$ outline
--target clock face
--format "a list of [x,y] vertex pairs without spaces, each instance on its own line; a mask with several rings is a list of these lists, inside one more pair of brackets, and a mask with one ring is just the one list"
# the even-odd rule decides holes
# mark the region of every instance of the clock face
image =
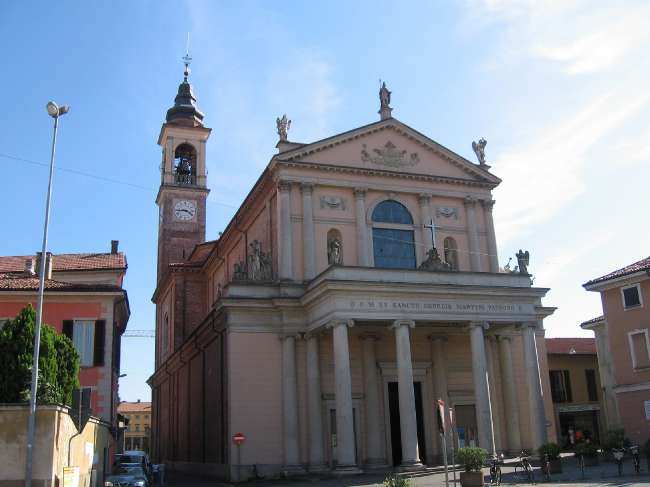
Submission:
[[179,220],[186,221],[193,220],[196,214],[196,204],[194,201],[186,200],[180,200],[175,203],[174,208],[174,214],[175,218]]

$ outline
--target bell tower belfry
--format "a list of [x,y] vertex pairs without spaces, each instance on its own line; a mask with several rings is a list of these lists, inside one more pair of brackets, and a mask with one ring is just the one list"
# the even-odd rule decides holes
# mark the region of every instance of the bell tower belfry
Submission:
[[204,115],[198,109],[192,87],[188,81],[190,57],[186,55],[183,59],[185,63],[184,79],[180,85],[173,105],[167,112],[165,122],[162,126],[157,143],[162,147],[161,183],[155,203],[159,206],[158,270],[158,282],[164,274],[170,263],[181,262],[187,258],[195,246],[205,240],[206,202],[209,191],[207,187],[206,156],[206,143],[212,130],[203,126]]

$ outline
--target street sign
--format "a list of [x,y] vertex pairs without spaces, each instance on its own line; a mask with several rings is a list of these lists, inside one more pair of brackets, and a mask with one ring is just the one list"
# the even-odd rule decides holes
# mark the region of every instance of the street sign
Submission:
[[245,435],[241,433],[237,433],[233,435],[232,439],[235,444],[239,446],[240,445],[244,443],[246,439]]

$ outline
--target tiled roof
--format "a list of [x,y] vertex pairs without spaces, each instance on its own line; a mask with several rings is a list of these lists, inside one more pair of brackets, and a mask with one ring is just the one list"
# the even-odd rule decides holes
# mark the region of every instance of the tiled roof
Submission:
[[125,401],[119,403],[118,408],[118,412],[122,414],[126,413],[143,412],[151,412],[151,402],[129,402]]
[[602,315],[597,317],[595,317],[580,324],[583,325],[588,325],[598,323],[604,320],[604,316]]
[[549,338],[545,340],[546,344],[547,354],[563,354],[570,355],[574,354],[583,355],[596,355],[596,346],[594,338]]
[[650,257],[648,257],[622,268],[600,277],[590,280],[582,286],[587,286],[598,283],[610,280],[616,278],[636,273],[641,271],[650,270]]
[[[121,287],[115,285],[95,283],[91,284],[71,283],[50,279],[45,281],[45,289],[53,291],[71,291],[92,292],[123,291]],[[0,274],[0,292],[5,291],[37,291],[39,286],[39,280],[38,276],[32,276],[12,274]]]
[[[71,271],[100,270],[118,270],[127,268],[127,262],[124,253],[120,252],[115,254],[110,253],[85,253],[63,254],[53,254],[52,259],[52,272]],[[28,255],[24,256],[8,256],[0,257],[0,273],[24,272],[25,266],[25,261],[29,259],[36,259],[36,255]]]
[[203,263],[210,254],[210,253],[216,244],[216,240],[214,241],[209,241],[196,245],[191,254],[188,261],[195,262],[199,262]]

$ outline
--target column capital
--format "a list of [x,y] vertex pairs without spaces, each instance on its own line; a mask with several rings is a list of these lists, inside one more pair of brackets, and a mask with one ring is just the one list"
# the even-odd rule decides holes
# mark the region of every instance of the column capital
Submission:
[[304,334],[299,332],[282,332],[278,334],[278,339],[281,341],[291,338],[298,340],[304,338]]
[[530,322],[525,322],[518,324],[518,328],[522,330],[529,329],[529,328],[534,330],[535,331],[539,329],[541,329],[540,328],[537,322],[532,321]]
[[471,321],[468,326],[471,329],[479,327],[483,329],[484,331],[488,330],[490,326],[488,322],[484,321]]
[[488,211],[491,212],[493,209],[495,202],[495,200],[485,200],[483,199],[479,201],[481,201],[481,205]]
[[353,191],[355,198],[360,199],[364,199],[367,191],[367,188],[363,187],[355,187],[353,190]]
[[332,319],[326,324],[326,328],[330,328],[333,329],[338,327],[339,326],[344,325],[350,328],[354,326],[354,321],[351,319]]
[[470,196],[469,195],[464,198],[464,205],[467,207],[472,207],[472,208],[476,205],[477,201],[476,197]]
[[418,197],[419,204],[422,206],[427,205],[430,203],[431,199],[431,194],[427,193],[420,193]]
[[407,326],[410,328],[414,328],[415,326],[415,321],[411,320],[401,319],[397,319],[399,320],[395,320],[391,326],[391,328],[398,328],[401,326]]
[[495,337],[498,342],[502,342],[511,343],[512,339],[512,337],[508,335],[495,335]]
[[301,181],[300,186],[301,193],[306,194],[311,194],[313,191],[315,185],[311,182],[302,182]]
[[291,190],[292,182],[287,180],[279,180],[278,183],[278,189],[282,192],[288,192]]

